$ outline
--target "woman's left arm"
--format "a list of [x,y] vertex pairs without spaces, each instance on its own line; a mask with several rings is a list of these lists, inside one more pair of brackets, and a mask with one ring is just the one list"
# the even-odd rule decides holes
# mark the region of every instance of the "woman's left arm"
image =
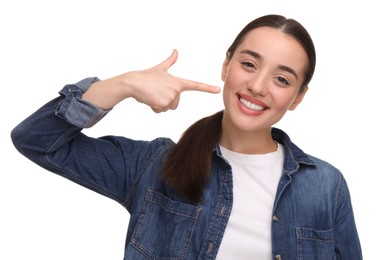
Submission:
[[336,252],[338,259],[361,260],[362,258],[362,252],[358,234],[354,217],[350,194],[346,181],[341,174],[341,178],[339,182],[337,197],[336,203],[337,203],[336,211],[335,226],[335,234]]

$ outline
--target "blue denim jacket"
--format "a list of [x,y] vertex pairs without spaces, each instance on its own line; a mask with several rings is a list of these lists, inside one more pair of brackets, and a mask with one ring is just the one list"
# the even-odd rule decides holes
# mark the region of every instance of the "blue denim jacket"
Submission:
[[[232,174],[231,167],[221,154],[218,145],[214,150],[211,179],[205,189],[203,200],[198,204],[187,202],[163,182],[160,175],[160,170],[168,149],[174,142],[167,138],[160,138],[150,141],[137,141],[122,137],[110,136],[95,139],[81,133],[82,128],[92,126],[104,116],[107,112],[81,100],[81,95],[98,78],[87,78],[75,84],[65,86],[60,92],[60,96],[49,102],[13,129],[12,139],[16,148],[25,156],[42,167],[117,201],[130,212],[130,218],[125,247],[124,259],[215,259],[233,206]],[[344,259],[349,260],[362,259],[362,255],[347,184],[340,171],[326,162],[306,154],[291,142],[289,138],[283,131],[273,128],[272,132],[274,139],[285,146],[285,156],[283,172],[278,187],[275,201],[272,212],[272,259],[298,259],[311,260]]]

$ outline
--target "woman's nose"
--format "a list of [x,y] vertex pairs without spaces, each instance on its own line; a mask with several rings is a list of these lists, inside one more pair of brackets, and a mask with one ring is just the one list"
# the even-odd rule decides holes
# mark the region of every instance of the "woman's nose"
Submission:
[[248,89],[253,95],[258,96],[264,96],[267,94],[268,88],[268,82],[267,78],[263,75],[259,75],[255,74],[255,75],[251,77],[248,81]]

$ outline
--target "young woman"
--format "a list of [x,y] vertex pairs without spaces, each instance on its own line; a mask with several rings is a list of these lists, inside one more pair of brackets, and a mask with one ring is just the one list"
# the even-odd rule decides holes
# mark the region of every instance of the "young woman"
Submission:
[[287,112],[296,108],[306,93],[315,68],[316,59],[314,46],[308,33],[297,21],[277,15],[267,15],[252,21],[240,33],[227,51],[222,70],[224,109],[191,125],[176,144],[168,138],[160,138],[150,141],[139,141],[117,136],[94,138],[84,135],[80,130],[94,125],[123,99],[132,98],[149,106],[157,113],[177,108],[181,92],[191,90],[219,93],[218,87],[175,77],[167,72],[177,59],[177,51],[159,65],[147,70],[130,72],[108,79],[87,78],[77,83],[65,86],[60,92],[60,96],[47,103],[17,126],[12,132],[13,145],[25,156],[46,169],[117,201],[131,213],[125,248],[125,259],[342,259],[363,259],[347,185],[340,171],[328,163],[305,153],[293,143],[283,131],[273,127]]

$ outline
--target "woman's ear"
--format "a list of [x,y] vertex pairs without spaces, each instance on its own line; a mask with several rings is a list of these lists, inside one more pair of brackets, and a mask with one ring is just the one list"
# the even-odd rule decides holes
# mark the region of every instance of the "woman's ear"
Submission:
[[289,108],[289,110],[293,111],[302,101],[305,95],[308,90],[308,86],[307,86],[303,88],[298,94],[292,103]]
[[230,60],[230,53],[228,52],[227,51],[225,59],[222,66],[222,73],[221,78],[224,82],[225,81],[226,77],[229,64]]

